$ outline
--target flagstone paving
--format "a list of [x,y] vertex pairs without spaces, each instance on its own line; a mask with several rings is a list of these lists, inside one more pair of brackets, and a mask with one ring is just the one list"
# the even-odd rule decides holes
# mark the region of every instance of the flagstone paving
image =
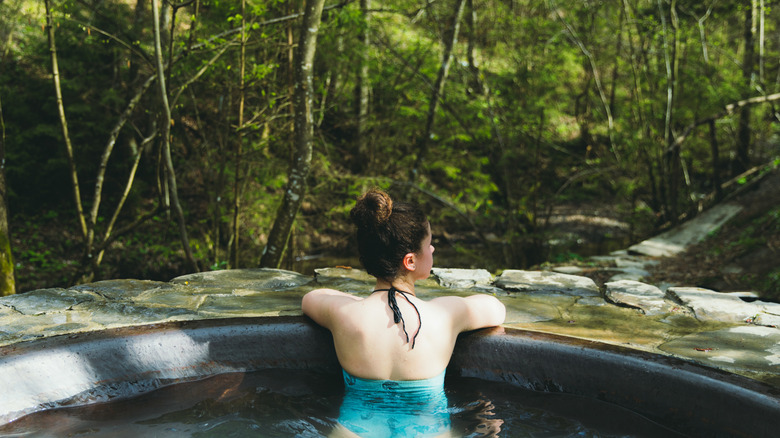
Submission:
[[[483,271],[435,269],[433,277],[418,284],[417,293],[424,300],[447,294],[464,296],[480,292],[496,295],[508,307],[505,326],[589,339],[682,358],[747,376],[780,387],[780,332],[772,322],[779,312],[771,303],[747,302],[733,296],[720,301],[717,311],[704,309],[702,296],[714,292],[688,288],[673,288],[663,293],[636,281],[636,292],[632,295],[630,282],[617,282],[609,296],[588,278],[545,271],[504,271],[498,278],[486,277]],[[53,336],[125,326],[134,326],[177,320],[265,316],[301,315],[300,302],[303,294],[315,288],[330,287],[363,296],[369,294],[374,284],[370,276],[358,269],[324,268],[313,277],[283,270],[253,269],[208,272],[188,275],[166,282],[131,280],[109,280],[63,289],[46,289],[0,298],[0,346]],[[730,304],[736,312],[727,312]]]

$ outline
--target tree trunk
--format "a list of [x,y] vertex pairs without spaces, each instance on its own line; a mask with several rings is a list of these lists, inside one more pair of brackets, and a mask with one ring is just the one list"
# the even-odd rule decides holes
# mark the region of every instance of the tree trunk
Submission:
[[[147,25],[147,5],[146,0],[137,0],[134,9],[133,18],[130,27],[129,32],[132,37],[140,41],[144,30]],[[140,54],[135,51],[130,51],[128,55],[129,57],[129,67],[127,77],[128,82],[134,85],[139,79],[139,73],[141,70],[141,66],[144,62]]]
[[176,213],[178,221],[180,237],[189,267],[194,273],[199,271],[197,264],[194,259],[191,250],[188,239],[183,211],[178,199],[177,186],[170,148],[170,129],[172,118],[167,95],[165,78],[164,73],[159,14],[157,0],[152,0],[154,34],[155,38],[155,56],[161,103],[164,116],[162,122],[162,148],[163,158],[167,174],[168,189],[172,205]]
[[[633,86],[633,95],[635,104],[638,123],[641,128],[637,130],[640,134],[639,138],[637,163],[643,162],[646,170],[651,191],[651,206],[655,212],[660,209],[660,198],[658,192],[658,187],[653,169],[655,165],[647,146],[649,142],[654,142],[651,127],[642,105],[644,99],[644,95],[641,82],[641,68],[636,60],[642,57],[635,45],[635,38],[630,23],[635,22],[634,16],[627,0],[622,1],[626,25],[625,28],[627,35],[627,44],[629,49]],[[642,35],[638,30],[636,35]]]
[[672,0],[669,11],[673,30],[672,34],[671,53],[667,33],[666,15],[660,0],[658,0],[657,5],[662,24],[663,42],[663,50],[666,73],[666,108],[664,122],[664,138],[665,152],[662,156],[661,175],[661,196],[664,207],[664,220],[677,221],[677,193],[679,154],[679,147],[675,147],[674,134],[672,130],[676,86],[677,59],[678,53],[677,48],[678,30],[676,10],[676,1]]
[[[68,160],[74,195],[74,199],[83,238],[86,239],[88,233],[86,220],[81,199],[79,183],[73,154],[73,150],[69,134],[67,120],[65,114],[60,82],[57,53],[50,0],[45,0],[46,22],[48,40],[52,66],[52,78],[55,89],[58,112]],[[85,250],[89,253],[89,248]]]
[[[98,222],[98,214],[102,198],[103,186],[109,160],[117,139],[122,128],[130,118],[134,109],[145,92],[156,78],[150,77],[140,85],[122,113],[110,133],[98,166],[92,203],[89,215],[84,210],[81,202],[80,187],[64,107],[61,91],[59,76],[56,42],[54,35],[52,13],[48,0],[45,2],[49,44],[52,61],[53,80],[57,99],[60,122],[65,143],[79,220],[81,225],[84,248],[84,256],[81,269],[73,282],[87,282],[92,280],[97,269],[101,262],[104,251],[110,241],[114,239],[112,235],[112,230],[132,185],[140,157],[139,151],[129,176],[124,194],[119,202],[100,242],[95,242],[95,227]],[[157,134],[152,134],[144,143],[148,143]]]
[[312,109],[313,99],[313,63],[324,0],[306,0],[304,16],[300,31],[297,66],[295,70],[296,76],[294,99],[295,119],[294,154],[286,190],[260,261],[260,267],[279,268],[291,232],[292,226],[306,191],[306,178],[309,173],[312,155],[313,117]]
[[719,161],[719,148],[717,140],[715,122],[714,120],[709,120],[709,129],[712,158],[712,182],[717,200],[721,200],[723,196],[719,171],[720,166]]
[[476,10],[474,7],[473,0],[467,0],[467,8],[466,21],[468,25],[468,32],[467,59],[468,67],[472,77],[471,81],[473,92],[478,95],[487,96],[488,91],[482,78],[481,72],[479,71],[474,54],[476,50],[476,28],[478,19]]
[[[734,175],[740,174],[749,168],[749,150],[751,141],[750,112],[750,108],[746,106],[740,109],[737,139],[737,152],[733,170]],[[742,69],[743,67],[743,79],[746,86],[751,86],[754,60],[753,8],[747,7],[745,9],[744,36],[744,51]]]
[[[671,145],[674,139],[673,123],[675,123],[674,110],[676,105],[678,90],[677,84],[678,76],[680,49],[679,24],[676,7],[676,0],[672,0],[670,7],[670,15],[673,32],[672,47],[670,84],[669,87],[670,90],[668,108],[668,128],[669,136],[665,145]],[[681,160],[679,147],[674,147],[669,150],[667,165],[667,177],[669,184],[668,194],[670,218],[674,224],[678,221],[680,208],[679,204],[680,192],[680,188]]]
[[765,58],[765,0],[760,0],[759,5],[759,24],[758,28],[759,38],[759,81],[764,87],[765,83],[765,61],[764,56]]
[[[288,72],[287,76],[288,94],[291,100],[294,100],[295,90],[295,74],[296,70],[294,62],[295,62],[295,52],[294,29],[293,22],[289,22],[286,27],[287,45],[287,56]],[[294,105],[289,105],[290,119],[295,120],[295,109]],[[291,138],[294,134],[294,122],[289,125],[289,132]],[[287,5],[289,14],[291,13],[294,7],[293,2],[289,2]]]
[[444,40],[444,49],[442,57],[442,62],[433,88],[428,111],[425,130],[419,140],[417,156],[410,177],[411,182],[415,180],[420,166],[427,152],[429,145],[429,141],[433,131],[435,116],[448,74],[453,56],[452,52],[457,40],[462,17],[465,6],[466,0],[456,0],[455,8],[449,30]]
[[242,17],[241,26],[239,70],[239,103],[238,126],[238,134],[235,157],[234,180],[233,233],[234,238],[232,262],[231,267],[237,269],[239,268],[240,259],[239,244],[240,232],[239,228],[240,210],[241,201],[240,196],[241,193],[240,188],[241,177],[240,176],[242,159],[244,106],[245,100],[245,83],[244,78],[245,74],[246,52],[246,19],[245,15],[246,11],[246,1],[242,0],[241,5],[241,15]]
[[[574,28],[568,23],[560,9],[552,2],[550,2],[550,9],[554,10],[558,18],[565,28],[571,40],[575,43],[586,58],[587,58],[598,93],[607,118],[608,128],[609,147],[617,162],[621,161],[619,153],[615,146],[614,138],[614,122],[611,111],[610,105],[606,97],[597,66],[593,55],[578,36]],[[590,109],[586,112],[590,113]],[[585,134],[584,138],[588,138]],[[587,96],[587,92],[584,94]]]
[[618,87],[620,59],[622,52],[622,46],[624,38],[623,36],[625,17],[625,13],[623,8],[620,9],[619,16],[618,31],[616,44],[614,64],[612,72],[610,93],[609,98],[609,112],[614,118],[616,109],[615,101],[616,99],[616,91]]
[[360,37],[360,66],[357,81],[357,159],[357,163],[363,163],[363,169],[370,166],[373,156],[370,150],[370,143],[367,138],[368,134],[368,128],[367,130],[370,91],[368,56],[370,45],[370,16],[371,0],[361,0],[360,4],[364,22],[362,31]]
[[7,190],[5,176],[5,128],[2,110],[2,103],[0,100],[0,296],[4,296],[15,294],[16,290],[15,283],[13,259],[10,242],[10,233],[8,223],[7,198]]

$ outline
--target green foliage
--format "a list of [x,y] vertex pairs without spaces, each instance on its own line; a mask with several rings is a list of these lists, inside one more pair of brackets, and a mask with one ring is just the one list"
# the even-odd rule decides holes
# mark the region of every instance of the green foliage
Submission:
[[[544,245],[544,215],[556,206],[599,201],[616,207],[638,236],[647,234],[662,220],[670,220],[673,200],[681,214],[711,192],[714,176],[727,181],[738,144],[739,115],[723,117],[715,121],[721,167],[713,169],[712,144],[706,125],[693,128],[681,145],[679,157],[666,153],[667,85],[674,85],[669,131],[678,135],[694,122],[720,113],[726,104],[759,94],[743,75],[744,13],[737,3],[676,2],[677,30],[671,28],[671,4],[645,0],[629,2],[555,2],[556,12],[547,1],[489,2],[477,5],[477,25],[472,30],[464,19],[425,155],[414,183],[426,192],[410,192],[429,209],[431,218],[455,233],[492,233],[518,253],[526,243]],[[300,3],[252,0],[242,17],[239,2],[202,0],[195,18],[195,3],[178,7],[170,54],[165,46],[168,93],[179,98],[173,107],[172,154],[194,248],[203,268],[223,268],[232,239],[233,206],[238,192],[242,258],[255,260],[262,248],[287,182],[292,137],[291,94],[293,76],[288,33],[296,40],[300,20],[269,22],[300,11]],[[405,196],[409,171],[419,154],[452,6],[451,2],[431,2],[422,9],[417,1],[397,0],[381,4],[382,12],[373,12],[368,27],[357,2],[335,5],[324,13],[314,68],[315,152],[307,197],[296,227],[296,252],[349,245],[347,213],[362,190],[375,185]],[[70,0],[53,2],[64,105],[73,142],[83,201],[89,208],[99,161],[112,128],[140,83],[155,73],[149,3],[106,1],[97,5]],[[23,0],[0,1],[0,34],[5,45],[0,80],[6,135],[7,174],[11,214],[34,215],[39,220],[72,220],[74,200],[52,84],[48,43],[41,29],[42,7]],[[104,202],[116,206],[139,145],[161,123],[158,91],[154,83],[119,134],[106,174]],[[144,150],[130,201],[118,222],[126,225],[160,201],[163,179],[158,138]],[[182,254],[168,216],[151,221],[146,251],[128,257],[136,263],[161,263],[174,271]],[[752,158],[763,163],[777,156],[776,128],[771,111],[752,109]],[[364,53],[369,74],[370,104],[365,142],[359,143],[355,92]],[[57,249],[30,245],[19,253],[19,262],[49,269]],[[244,19],[247,24],[245,76],[240,79],[238,28]],[[764,56],[767,73],[778,63],[780,53],[768,43]],[[671,41],[678,43],[673,78],[666,76]],[[766,34],[777,30],[777,17],[766,15]],[[733,245],[749,248],[759,244],[746,235]],[[776,93],[777,85],[764,77],[762,93]],[[243,91],[244,126],[238,126],[238,109]],[[99,228],[108,223],[108,208],[101,208]],[[369,29],[371,46],[363,47],[359,37]],[[667,14],[665,31],[659,13]],[[568,252],[550,257],[576,257]]]
[[585,260],[585,258],[577,254],[570,251],[566,251],[562,253],[554,254],[551,261],[554,263],[562,263],[581,262]]
[[774,270],[767,274],[765,280],[758,282],[757,286],[758,290],[766,291],[764,298],[768,300],[776,301],[780,300],[780,268]]

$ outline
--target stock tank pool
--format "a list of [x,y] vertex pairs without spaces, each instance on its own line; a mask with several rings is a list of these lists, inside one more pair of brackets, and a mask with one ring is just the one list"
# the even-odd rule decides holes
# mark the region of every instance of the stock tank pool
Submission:
[[[326,436],[334,427],[341,394],[339,369],[329,333],[304,317],[263,317],[174,322],[52,337],[0,348],[0,434],[28,436],[77,434],[81,436],[115,435],[200,436],[250,435],[277,436]],[[774,436],[780,426],[780,391],[766,384],[685,361],[601,343],[514,329],[495,328],[463,334],[458,341],[446,383],[454,432],[473,437],[493,427],[502,431],[501,437],[542,433],[546,436]]]

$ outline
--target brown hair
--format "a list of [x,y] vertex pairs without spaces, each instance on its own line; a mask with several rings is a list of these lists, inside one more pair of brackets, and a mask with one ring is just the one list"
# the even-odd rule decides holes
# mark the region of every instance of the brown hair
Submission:
[[428,232],[428,220],[420,208],[415,203],[401,202],[394,202],[388,194],[378,189],[371,189],[358,198],[356,205],[350,212],[350,218],[357,227],[357,238],[360,261],[368,273],[380,279],[390,282],[397,277],[405,254],[419,252],[423,240]]

